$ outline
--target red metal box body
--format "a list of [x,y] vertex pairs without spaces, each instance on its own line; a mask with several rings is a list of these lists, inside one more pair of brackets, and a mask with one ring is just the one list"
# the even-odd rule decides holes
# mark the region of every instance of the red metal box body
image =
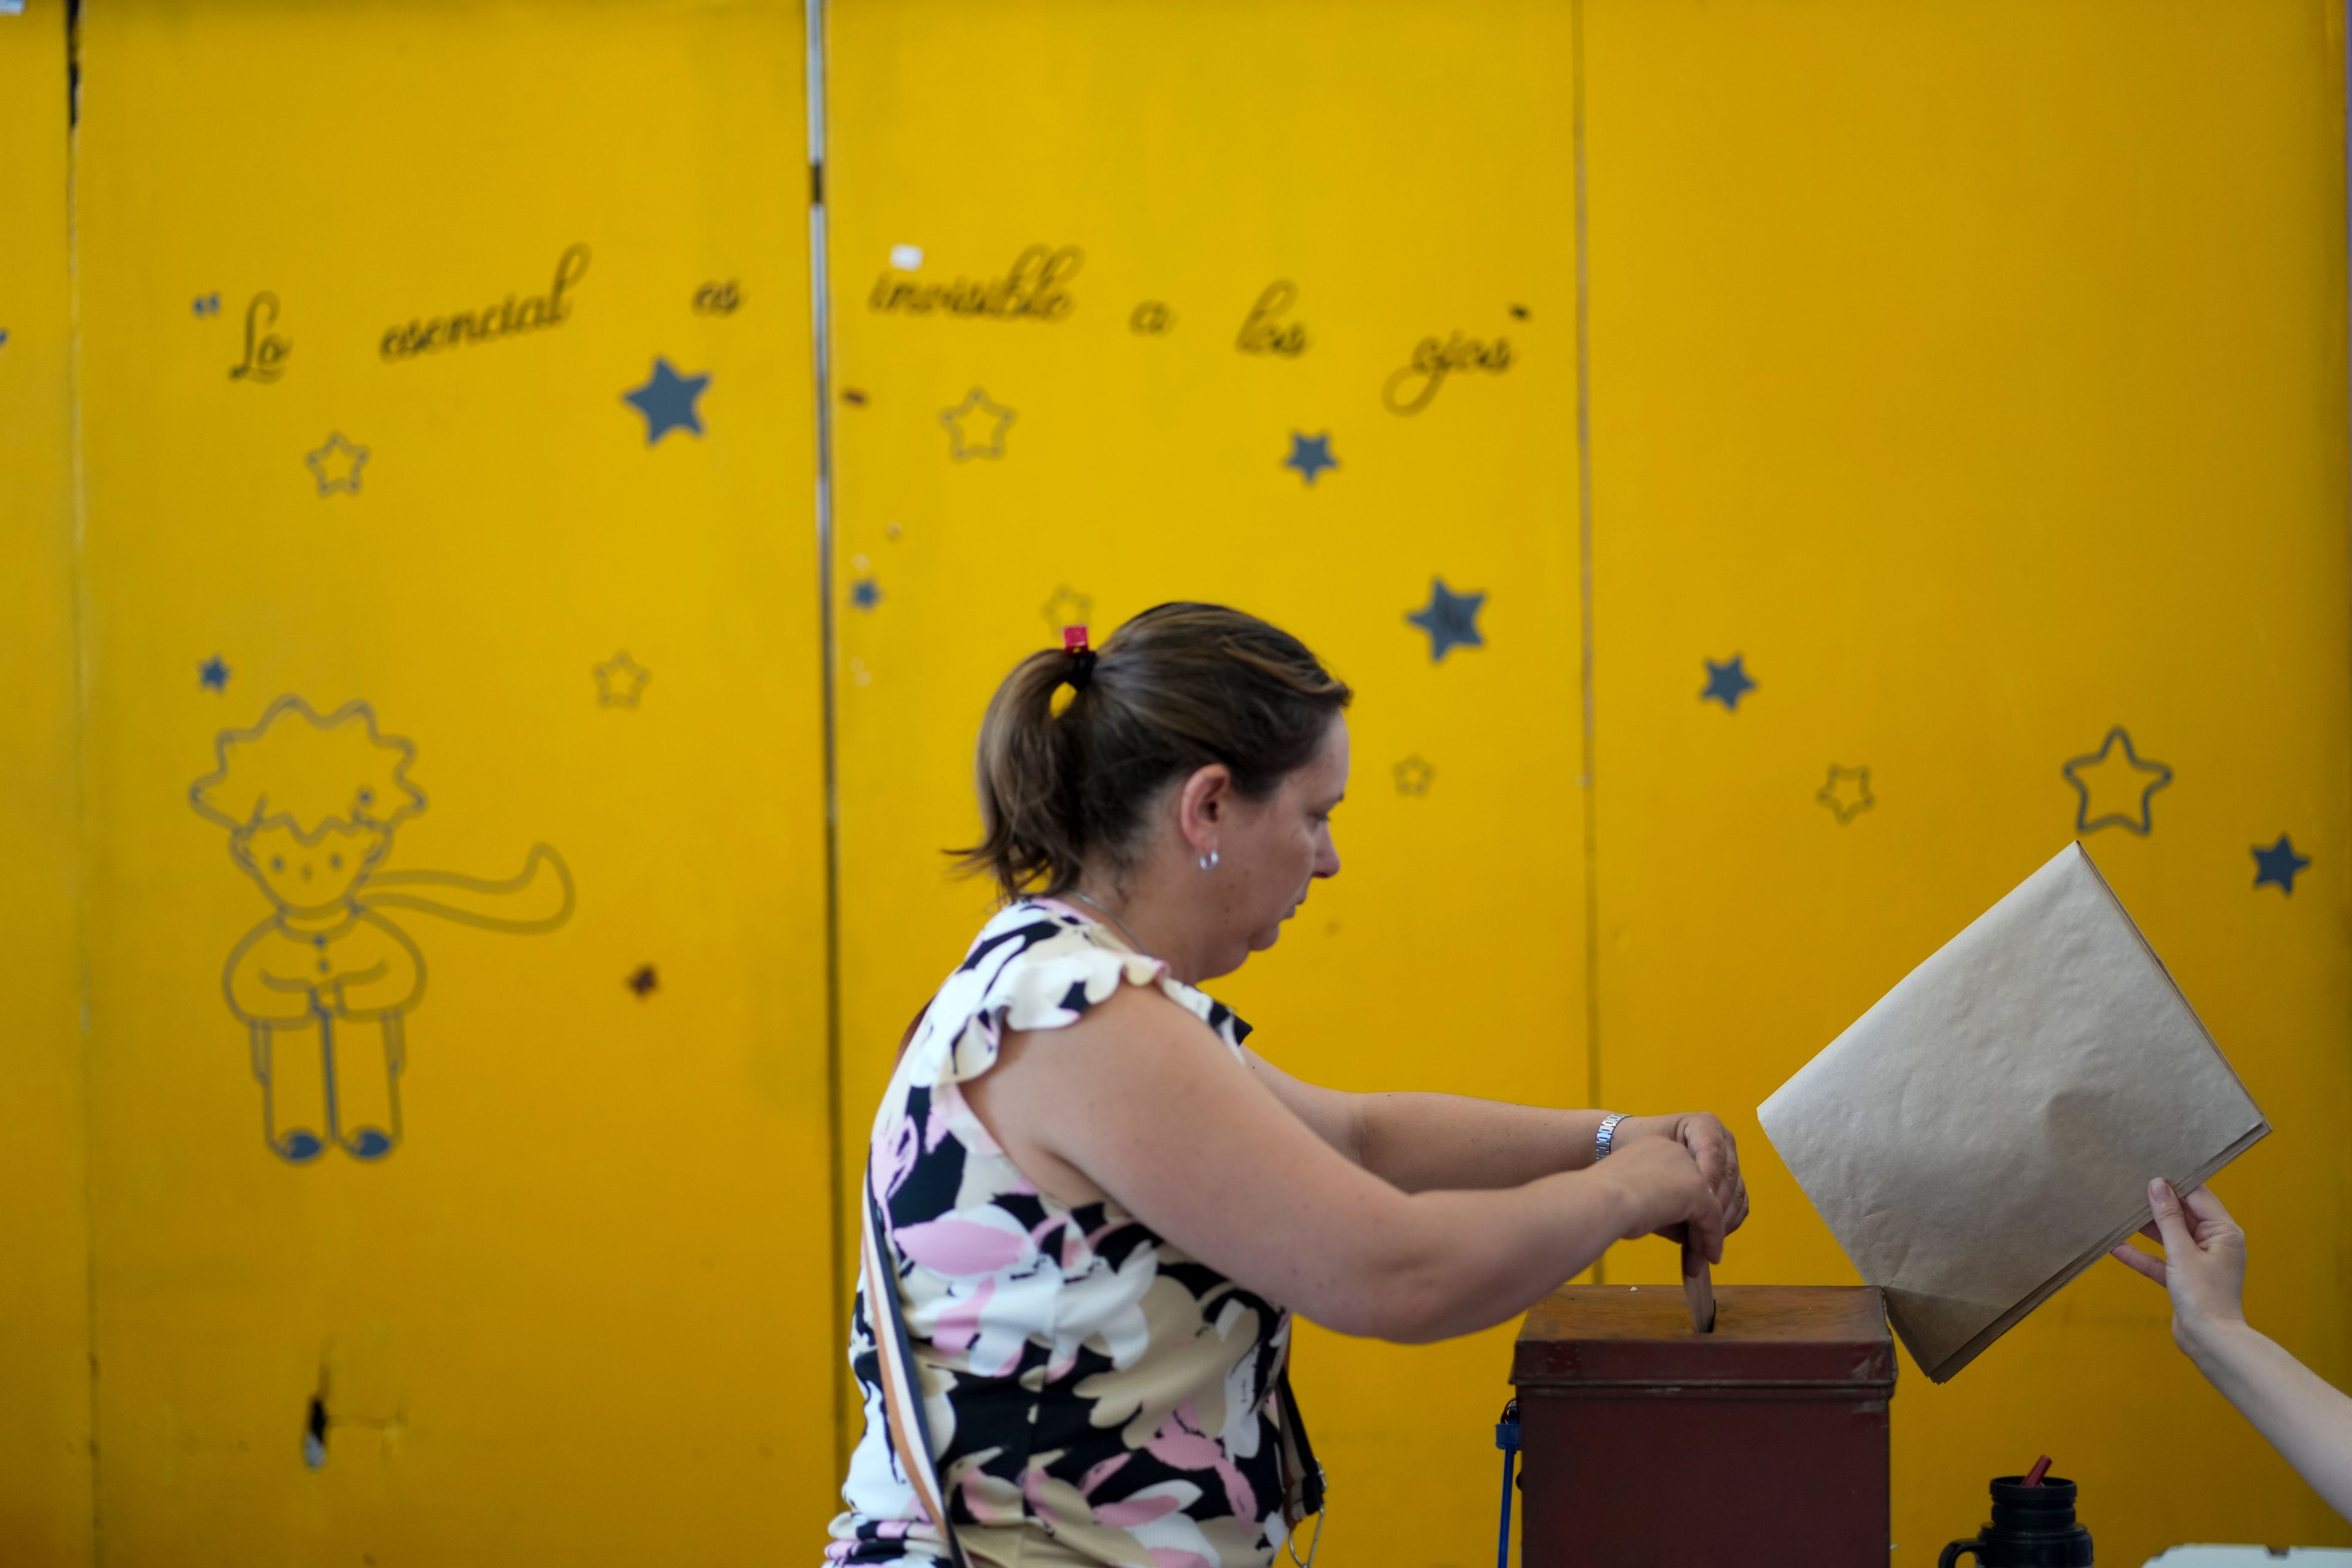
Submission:
[[1868,1288],[1719,1286],[1716,1332],[1696,1333],[1681,1289],[1669,1286],[1567,1286],[1528,1312],[1516,1346],[1513,1376],[1522,1421],[1523,1568],[1697,1568],[1717,1564],[1806,1564],[1810,1568],[1885,1567],[1889,1547],[1888,1406],[1896,1372],[1881,1292]]

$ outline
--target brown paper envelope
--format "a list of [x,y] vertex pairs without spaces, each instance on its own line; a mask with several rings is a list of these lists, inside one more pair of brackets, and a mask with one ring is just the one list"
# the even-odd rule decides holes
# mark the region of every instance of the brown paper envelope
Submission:
[[1711,1268],[1691,1242],[1686,1240],[1682,1248],[1682,1280],[1684,1291],[1696,1331],[1704,1334],[1713,1332],[1717,1317],[1717,1305],[1711,1279]]
[[1763,1129],[1864,1280],[1886,1289],[1890,1321],[1927,1374],[1943,1383],[2074,1276],[2147,1221],[2147,1181],[2160,1173],[2184,1192],[2200,1184],[2270,1130],[2183,995],[2078,843],[2070,845],[1898,984],[1759,1108]]

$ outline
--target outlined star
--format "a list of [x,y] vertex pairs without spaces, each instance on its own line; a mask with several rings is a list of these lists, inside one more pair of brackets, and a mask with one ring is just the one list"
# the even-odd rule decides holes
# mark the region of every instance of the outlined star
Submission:
[[[941,412],[939,418],[950,433],[952,460],[963,461],[972,458],[1003,458],[1006,431],[1017,416],[1015,410],[995,404],[981,387],[973,386],[960,405]],[[989,437],[984,443],[975,438],[983,426]]]
[[1870,770],[1867,766],[1850,769],[1832,763],[1829,768],[1827,782],[1815,798],[1832,811],[1841,826],[1849,823],[1855,816],[1875,805],[1869,786]]
[[2257,889],[2266,884],[2276,884],[2287,896],[2293,893],[2294,877],[2313,863],[2295,852],[2287,835],[2283,833],[2275,845],[2269,847],[2252,847],[2251,851],[2257,862],[2258,871],[2252,886]]
[[1393,764],[1392,773],[1400,795],[1423,796],[1427,795],[1435,774],[1434,767],[1417,754],[1412,754]]
[[1701,701],[1712,700],[1721,702],[1727,710],[1736,712],[1740,698],[1748,692],[1757,689],[1758,683],[1744,670],[1744,655],[1735,654],[1729,661],[1721,663],[1709,658],[1703,658],[1708,673],[1707,682],[1699,695]]
[[657,988],[659,983],[655,966],[649,963],[642,965],[629,975],[624,983],[641,1001]]
[[1058,630],[1068,626],[1091,624],[1094,601],[1091,595],[1075,590],[1066,584],[1057,585],[1053,596],[1043,605],[1043,614],[1047,625]]
[[1297,471],[1308,486],[1312,487],[1319,471],[1335,469],[1340,465],[1329,449],[1330,437],[1328,431],[1313,437],[1296,432],[1291,436],[1292,447],[1290,454],[1279,466]]
[[1449,589],[1441,577],[1433,578],[1430,601],[1423,609],[1408,613],[1404,619],[1426,631],[1431,640],[1431,661],[1439,662],[1455,646],[1476,647],[1485,646],[1475,620],[1486,596],[1485,593],[1456,594]]
[[325,445],[305,455],[305,462],[313,474],[319,496],[325,497],[340,491],[356,495],[361,489],[362,470],[370,455],[370,449],[349,441],[338,432],[331,432]]
[[851,589],[850,597],[854,605],[862,609],[872,611],[884,597],[877,581],[871,577],[865,577],[856,581]]
[[[2146,837],[2152,829],[2152,795],[2173,781],[2173,769],[2162,763],[2140,760],[2124,726],[2112,727],[2096,752],[2073,759],[2063,765],[2062,775],[2079,792],[2076,831],[2084,835],[2112,825]],[[2137,796],[2132,811],[2118,809],[2134,795]],[[2103,796],[2102,809],[2094,810],[2095,796]],[[2119,759],[2112,755],[2119,742],[2123,752]]]
[[200,686],[215,691],[224,691],[232,671],[216,653],[199,666]]
[[646,445],[653,445],[673,428],[684,428],[698,437],[704,433],[696,402],[712,379],[709,374],[681,375],[664,356],[656,356],[649,379],[643,384],[625,392],[621,397],[643,416],[646,424]]
[[625,650],[620,650],[610,661],[593,666],[601,706],[635,709],[645,686],[650,680],[650,671],[638,665]]

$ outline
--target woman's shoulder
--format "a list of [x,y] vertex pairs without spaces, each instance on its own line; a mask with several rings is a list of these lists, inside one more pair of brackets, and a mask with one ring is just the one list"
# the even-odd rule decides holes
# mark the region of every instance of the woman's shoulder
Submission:
[[985,924],[940,994],[940,1001],[968,1002],[973,1011],[987,1013],[1011,1029],[1053,1028],[1068,1024],[1128,984],[1150,986],[1166,978],[1165,965],[1112,942],[1100,925],[1057,900],[1031,898],[1009,903]]
[[1236,1047],[1249,1029],[1231,1010],[1170,975],[1164,963],[1126,949],[1097,923],[1060,901],[1027,897],[1000,910],[978,932],[961,963],[942,984],[909,1044],[909,1053],[925,1058],[909,1064],[917,1081],[970,1078],[992,1066],[1003,1031],[1066,1027],[1128,985],[1154,988],[1183,1006]]

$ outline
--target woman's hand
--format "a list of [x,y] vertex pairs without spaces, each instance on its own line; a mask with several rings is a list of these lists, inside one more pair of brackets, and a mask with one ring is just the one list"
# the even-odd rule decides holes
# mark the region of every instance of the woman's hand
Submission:
[[1723,1219],[1723,1234],[1737,1230],[1748,1215],[1748,1201],[1739,1168],[1736,1141],[1717,1117],[1703,1112],[1646,1117],[1631,1115],[1620,1122],[1612,1137],[1612,1160],[1636,1144],[1654,1139],[1670,1140],[1686,1151],[1715,1195]]
[[1621,1240],[1658,1234],[1678,1241],[1685,1239],[1711,1263],[1720,1262],[1726,1227],[1722,1205],[1690,1150],[1676,1139],[1643,1138],[1617,1150],[1591,1169],[1590,1175],[1617,1191],[1627,1217]]
[[2210,1190],[2200,1187],[2182,1201],[2160,1177],[2150,1183],[2148,1194],[2154,1218],[2140,1233],[2164,1245],[2161,1258],[2126,1244],[2114,1249],[2116,1259],[2167,1289],[2174,1310],[2173,1332],[2179,1348],[2201,1362],[2221,1335],[2243,1322],[2242,1290],[2245,1265],[2245,1235]]

